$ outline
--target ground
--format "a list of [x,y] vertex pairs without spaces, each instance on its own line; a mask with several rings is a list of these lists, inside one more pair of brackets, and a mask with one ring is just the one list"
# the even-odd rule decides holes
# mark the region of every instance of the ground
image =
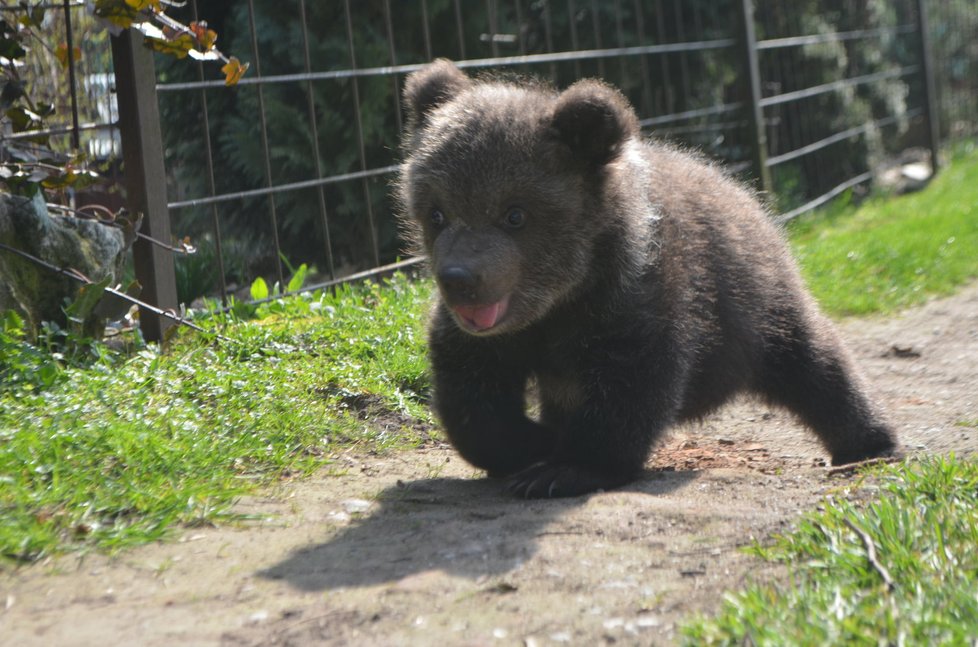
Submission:
[[[12,645],[432,645],[674,644],[678,622],[692,613],[716,610],[724,592],[751,579],[785,575],[737,549],[790,527],[796,518],[826,496],[870,496],[873,488],[855,491],[856,475],[824,467],[824,455],[811,436],[784,414],[751,402],[739,402],[698,425],[676,429],[651,459],[644,479],[622,490],[568,500],[520,501],[506,496],[500,483],[483,478],[437,441],[418,451],[379,455],[345,454],[314,478],[289,483],[241,502],[239,508],[263,519],[244,526],[182,529],[176,541],[146,546],[115,557],[70,555],[0,574],[0,642]],[[974,453],[978,447],[978,282],[955,295],[890,318],[844,321],[843,334],[911,453]]]

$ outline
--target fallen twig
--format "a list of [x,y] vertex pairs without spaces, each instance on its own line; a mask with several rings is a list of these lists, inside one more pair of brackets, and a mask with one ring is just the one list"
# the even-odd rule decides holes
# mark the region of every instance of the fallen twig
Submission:
[[876,554],[874,542],[868,534],[857,526],[847,518],[843,518],[844,523],[858,535],[864,546],[867,554],[867,558],[872,567],[878,572],[890,591],[894,590],[896,585],[887,569],[879,561]]
[[901,461],[905,457],[899,456],[888,456],[884,457],[878,457],[838,466],[831,467],[826,470],[827,474],[832,475],[852,473],[862,468],[875,465],[890,464]]

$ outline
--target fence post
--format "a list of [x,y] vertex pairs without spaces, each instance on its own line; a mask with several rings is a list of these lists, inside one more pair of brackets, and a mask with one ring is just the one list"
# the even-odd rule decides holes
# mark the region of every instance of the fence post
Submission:
[[767,164],[767,142],[763,111],[761,104],[761,84],[754,16],[753,0],[741,0],[741,9],[739,19],[742,65],[747,83],[746,100],[752,155],[752,168],[759,181],[759,187],[762,192],[770,192],[772,188],[771,174]]
[[[119,113],[119,129],[121,134],[127,205],[131,212],[144,214],[140,233],[167,244],[171,243],[160,120],[155,87],[156,79],[152,52],[141,44],[141,35],[134,38],[131,30],[124,30],[120,35],[112,37],[112,53]],[[177,308],[177,299],[173,252],[168,249],[151,243],[144,238],[139,238],[132,244],[136,278],[142,285],[142,299],[164,310]],[[144,337],[151,341],[160,341],[172,321],[141,309],[140,324]]]
[[923,101],[924,116],[927,123],[927,145],[931,153],[932,174],[936,175],[940,165],[939,157],[940,141],[939,116],[936,100],[936,89],[933,68],[932,50],[930,44],[930,32],[925,0],[916,0],[917,24],[919,50],[918,55],[924,96]]

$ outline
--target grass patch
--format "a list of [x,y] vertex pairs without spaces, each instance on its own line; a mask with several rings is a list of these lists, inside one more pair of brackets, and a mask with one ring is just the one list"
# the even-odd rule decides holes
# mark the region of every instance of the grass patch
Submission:
[[387,285],[367,284],[275,302],[260,307],[253,321],[232,321],[225,317],[203,322],[229,339],[216,343],[213,336],[184,332],[164,354],[151,346],[129,357],[103,350],[92,362],[77,368],[16,338],[8,324],[0,354],[0,408],[0,555],[13,560],[35,560],[57,550],[94,547],[110,550],[157,539],[176,524],[208,523],[233,518],[229,511],[236,497],[270,480],[308,472],[328,461],[330,453],[357,443],[370,443],[373,448],[410,445],[423,441],[429,417],[422,314],[429,295],[429,284],[397,277]]
[[856,207],[847,206],[843,202],[790,223],[788,232],[808,285],[826,312],[838,316],[886,313],[922,302],[927,296],[949,294],[958,286],[978,276],[978,154],[971,153],[957,157],[949,167],[942,170],[926,189],[916,193],[893,197],[876,197]]
[[[183,331],[163,354],[153,346],[131,353],[113,352],[98,344],[75,347],[73,356],[58,350],[63,331],[47,330],[47,344],[26,344],[11,313],[0,321],[0,560],[31,561],[61,550],[90,549],[112,550],[158,539],[176,525],[230,520],[234,498],[272,480],[305,474],[329,461],[330,454],[354,445],[376,448],[414,445],[425,440],[430,414],[423,320],[432,284],[397,277],[382,285],[372,283],[274,301],[256,308],[241,308],[248,316],[220,315],[198,322],[227,339]],[[791,225],[791,236],[811,286],[830,313],[848,314],[886,311],[921,300],[925,294],[943,293],[978,273],[978,155],[958,159],[922,193],[868,203],[857,209],[836,209]]]
[[[837,497],[827,500],[824,510],[805,517],[794,532],[752,549],[760,558],[788,565],[788,582],[758,583],[726,595],[723,607],[714,618],[695,618],[681,627],[686,645],[834,645],[971,644],[978,633],[978,507],[978,463],[961,459],[933,457],[920,462],[877,468],[870,478],[880,483],[878,500],[862,504]],[[929,296],[947,294],[978,275],[978,155],[971,151],[958,157],[921,192],[897,197],[877,197],[857,207],[840,203],[789,224],[788,234],[810,288],[827,312],[836,316],[887,313],[922,301]],[[978,427],[975,420],[959,420],[959,427]]]
[[792,570],[788,583],[752,585],[744,591],[729,595],[716,619],[695,619],[682,629],[687,645],[971,645],[978,632],[978,511],[978,463],[953,458],[932,457],[917,463],[875,469],[872,479],[880,481],[880,499],[864,506],[841,499],[830,499],[824,511],[806,516],[793,533],[775,538],[773,545],[754,548],[762,558],[784,563]]

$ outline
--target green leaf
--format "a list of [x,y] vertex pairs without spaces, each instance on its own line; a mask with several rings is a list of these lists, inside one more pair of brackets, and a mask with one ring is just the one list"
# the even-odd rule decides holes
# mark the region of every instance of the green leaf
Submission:
[[84,322],[95,309],[102,298],[106,288],[112,280],[112,276],[110,274],[101,280],[81,287],[76,297],[69,305],[64,308],[65,313],[71,321]]
[[11,27],[4,21],[0,21],[0,55],[11,60],[22,58],[26,55],[26,52],[20,44],[18,36],[15,29]]
[[145,18],[140,12],[140,8],[129,6],[129,3],[117,0],[96,0],[94,10],[95,15],[105,19],[118,27],[125,29],[129,28],[133,23],[145,20]]
[[61,368],[54,361],[43,364],[38,370],[38,377],[41,384],[46,387],[49,387],[54,384],[61,372]]
[[308,267],[304,262],[295,272],[289,281],[287,287],[287,291],[292,292],[300,290],[303,286],[308,273]]
[[239,321],[246,321],[254,317],[256,311],[256,307],[250,303],[241,301],[239,301],[232,296],[231,295],[228,306],[233,317]]
[[20,132],[26,130],[32,130],[41,127],[42,123],[42,118],[37,114],[25,108],[19,106],[15,106],[6,110],[5,114],[11,122],[14,128],[14,132]]
[[190,34],[184,33],[173,38],[167,39],[160,39],[147,36],[146,40],[154,50],[165,54],[172,55],[179,59],[185,58],[190,51],[194,49],[195,42],[193,38]]
[[23,337],[26,328],[24,319],[13,309],[8,309],[3,313],[2,322],[2,333],[10,338],[19,339]]
[[268,298],[269,294],[269,290],[267,284],[262,277],[257,277],[250,287],[250,293],[252,300],[260,300]]
[[39,29],[43,27],[45,12],[45,7],[40,4],[33,6],[29,15],[29,21],[31,25]]
[[18,80],[11,79],[4,83],[0,96],[0,109],[5,110],[11,106],[25,94],[24,87],[24,83]]
[[[132,305],[131,302],[116,295],[111,293],[106,293],[104,298],[99,302],[94,311],[97,316],[104,319],[112,320],[120,318],[127,312]],[[137,280],[133,280],[124,291],[125,294],[133,298],[137,298],[141,292],[142,286]]]

